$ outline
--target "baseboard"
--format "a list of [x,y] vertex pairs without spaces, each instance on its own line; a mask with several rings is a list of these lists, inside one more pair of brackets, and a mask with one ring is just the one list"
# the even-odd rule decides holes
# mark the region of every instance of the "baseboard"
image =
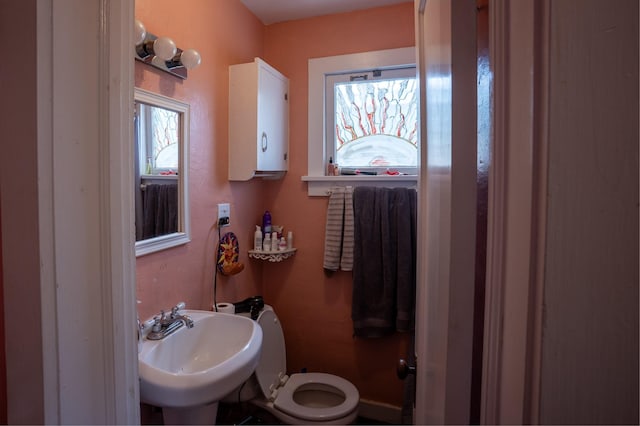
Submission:
[[360,399],[359,406],[359,416],[369,419],[391,424],[402,424],[402,411],[401,407],[375,401]]

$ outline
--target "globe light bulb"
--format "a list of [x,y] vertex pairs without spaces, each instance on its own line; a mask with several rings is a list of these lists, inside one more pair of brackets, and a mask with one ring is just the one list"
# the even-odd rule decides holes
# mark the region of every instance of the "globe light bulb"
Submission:
[[201,64],[201,57],[199,53],[194,49],[185,49],[180,56],[180,61],[184,67],[190,70],[194,69]]
[[146,37],[146,29],[142,23],[142,22],[136,19],[134,23],[134,37],[135,45],[137,46],[143,43]]
[[176,53],[177,49],[176,45],[170,38],[166,37],[159,37],[154,41],[153,46],[153,50],[155,55],[164,61],[168,61],[172,59]]

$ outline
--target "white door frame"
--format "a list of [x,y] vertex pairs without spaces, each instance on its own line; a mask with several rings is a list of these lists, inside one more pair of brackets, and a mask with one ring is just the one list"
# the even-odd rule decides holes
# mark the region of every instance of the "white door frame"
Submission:
[[476,8],[474,2],[460,2],[449,0],[418,0],[416,4],[416,37],[418,68],[421,84],[421,168],[419,188],[418,233],[418,269],[416,299],[416,407],[414,419],[415,424],[465,424],[469,422],[470,407],[475,273],[477,145],[477,81]]
[[487,264],[482,392],[481,424],[538,424],[538,387],[539,377],[544,235],[546,182],[547,117],[548,1],[524,0],[492,0],[490,4],[490,58],[493,74],[492,159],[489,192]]
[[124,424],[139,424],[135,288],[135,271],[131,188],[132,174],[133,59],[131,47],[134,0],[37,0],[38,23],[37,42],[40,57],[38,79],[38,157],[41,273],[41,295],[45,423]]
[[[481,424],[521,424],[525,422],[537,423],[543,259],[544,230],[547,110],[546,101],[548,50],[548,1],[522,0],[492,0],[490,6],[490,60],[493,73],[492,152],[489,194],[487,267],[482,392]],[[433,174],[428,166],[420,181],[420,237],[418,272],[416,341],[417,369],[416,424],[455,422],[451,409],[469,410],[462,397],[456,401],[452,386],[458,395],[468,392],[463,376],[449,376],[451,369],[467,369],[467,360],[452,349],[450,342],[465,339],[465,333],[452,311],[463,309],[464,299],[454,300],[451,295],[465,290],[464,283],[454,281],[450,271],[463,266],[453,249],[456,239],[452,222],[458,213],[452,201],[458,189],[446,175]],[[426,31],[450,32],[452,38],[462,36],[445,27],[444,21],[454,22],[462,18],[455,16],[431,17],[429,29],[421,17],[426,7],[444,6],[449,0],[416,0],[416,33],[419,67],[428,70],[428,41]],[[426,126],[439,120],[431,117],[423,121],[422,134],[428,135]],[[444,37],[440,47],[435,46],[435,54],[441,53],[448,40]],[[423,153],[422,164],[429,164]],[[421,109],[425,110],[423,91]]]

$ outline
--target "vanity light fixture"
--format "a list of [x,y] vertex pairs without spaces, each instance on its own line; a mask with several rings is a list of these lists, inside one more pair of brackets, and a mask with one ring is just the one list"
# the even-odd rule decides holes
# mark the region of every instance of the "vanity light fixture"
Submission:
[[138,20],[134,21],[135,59],[148,64],[183,79],[187,79],[187,70],[195,69],[201,62],[201,55],[194,49],[180,50],[169,37],[158,37],[146,31],[144,25]]

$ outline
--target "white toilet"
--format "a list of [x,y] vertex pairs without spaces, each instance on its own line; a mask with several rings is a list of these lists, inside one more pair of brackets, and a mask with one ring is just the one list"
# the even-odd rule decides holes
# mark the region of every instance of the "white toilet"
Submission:
[[257,319],[263,331],[263,338],[260,361],[251,378],[222,401],[229,402],[240,402],[247,401],[266,410],[286,424],[350,424],[356,419],[358,412],[359,392],[352,383],[338,376],[322,373],[298,373],[286,376],[286,357],[284,336],[278,319],[271,306],[265,305]]

